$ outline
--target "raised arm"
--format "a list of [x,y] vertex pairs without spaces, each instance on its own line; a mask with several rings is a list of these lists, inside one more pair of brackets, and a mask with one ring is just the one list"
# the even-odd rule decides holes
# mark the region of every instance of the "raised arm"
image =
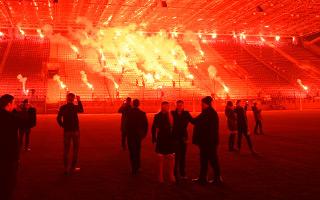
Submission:
[[78,105],[77,108],[77,112],[79,113],[83,113],[84,111],[82,103],[80,99],[80,96],[75,97],[77,98]]

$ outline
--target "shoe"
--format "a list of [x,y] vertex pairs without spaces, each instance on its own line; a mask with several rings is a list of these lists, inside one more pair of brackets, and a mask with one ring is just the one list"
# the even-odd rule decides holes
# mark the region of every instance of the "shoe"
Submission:
[[223,180],[221,176],[214,178],[208,182],[211,184],[218,185],[222,185],[223,184]]
[[75,167],[77,168],[74,168],[70,170],[70,174],[75,174],[80,172],[80,168],[79,167]]
[[188,180],[188,177],[186,176],[181,176],[180,179],[183,180]]
[[24,151],[31,151],[31,148],[29,147],[24,147]]
[[192,179],[192,182],[196,184],[205,185],[209,182],[206,180],[201,179],[197,178],[198,179]]

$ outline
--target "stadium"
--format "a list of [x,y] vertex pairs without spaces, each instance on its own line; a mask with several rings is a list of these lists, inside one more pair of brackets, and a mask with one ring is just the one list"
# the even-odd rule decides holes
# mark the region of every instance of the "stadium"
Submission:
[[[320,150],[317,144],[319,140],[320,94],[320,2],[313,0],[296,1],[292,0],[142,0],[0,0],[0,95],[11,94],[17,105],[27,99],[37,112],[37,125],[32,132],[32,152],[21,152],[21,167],[18,171],[18,179],[13,198],[18,200],[31,199],[193,199],[315,199],[320,177],[317,167]],[[159,112],[161,103],[168,102],[173,111],[177,100],[183,100],[185,108],[195,117],[202,111],[205,96],[211,97],[214,109],[219,113],[221,142],[219,147],[222,173],[226,186],[219,188],[193,186],[190,180],[180,185],[157,185],[156,180],[156,157],[149,132],[142,146],[143,174],[134,178],[130,177],[128,160],[126,152],[121,151],[120,115],[118,111],[128,97],[140,100],[140,108],[147,113],[150,126],[155,113]],[[73,177],[65,177],[60,175],[63,139],[56,121],[56,115],[70,93],[81,98],[84,114],[79,115],[82,138],[80,155],[81,173]],[[228,103],[242,100],[248,107],[248,127],[254,127],[256,116],[250,107],[256,103],[263,112],[264,136],[251,135],[259,156],[245,154],[231,154],[227,151],[229,132],[225,112]],[[187,168],[191,176],[198,176],[198,150],[190,141],[187,158]],[[190,124],[188,131],[191,138],[193,128]]]

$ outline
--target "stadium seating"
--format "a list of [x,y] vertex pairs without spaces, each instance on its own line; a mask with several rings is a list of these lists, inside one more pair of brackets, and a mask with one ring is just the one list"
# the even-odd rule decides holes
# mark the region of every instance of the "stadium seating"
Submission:
[[[267,45],[248,44],[221,41],[202,43],[201,48],[204,55],[200,55],[199,51],[191,44],[180,42],[181,46],[188,56],[189,71],[194,75],[194,81],[187,79],[179,78],[179,74],[175,74],[173,79],[164,80],[158,84],[146,84],[145,88],[142,83],[142,78],[134,71],[127,71],[119,72],[117,62],[113,55],[107,55],[107,71],[114,77],[112,78],[103,75],[98,59],[83,59],[88,52],[87,48],[80,48],[78,57],[67,44],[59,47],[59,51],[55,58],[50,58],[50,40],[28,37],[30,38],[14,39],[2,73],[0,82],[1,86],[0,93],[10,92],[21,99],[26,97],[22,92],[20,83],[17,79],[18,73],[28,78],[26,89],[34,89],[33,99],[47,100],[51,103],[58,101],[64,101],[64,95],[67,90],[74,92],[79,95],[86,101],[108,101],[112,102],[129,96],[150,100],[155,99],[159,100],[164,99],[170,100],[179,98],[190,99],[205,95],[215,95],[219,98],[254,98],[261,96],[280,97],[278,96],[294,97],[299,89],[295,79],[300,79],[312,88],[316,88],[320,75],[316,73],[320,70],[318,57],[302,47],[290,45],[280,45],[273,48]],[[47,76],[47,63],[53,60],[59,63],[58,75],[67,86],[66,90],[60,89],[58,83],[51,78]],[[85,71],[89,82],[93,85],[94,89],[90,89],[81,79],[80,71]],[[213,66],[216,71],[216,81],[208,75],[208,66]],[[2,59],[8,42],[0,41],[0,58]],[[290,56],[298,62],[289,61],[281,52]],[[306,65],[311,65],[309,69],[304,69]],[[230,90],[226,92],[223,84]],[[120,86],[117,90],[115,83]],[[175,81],[175,87],[172,86]]]

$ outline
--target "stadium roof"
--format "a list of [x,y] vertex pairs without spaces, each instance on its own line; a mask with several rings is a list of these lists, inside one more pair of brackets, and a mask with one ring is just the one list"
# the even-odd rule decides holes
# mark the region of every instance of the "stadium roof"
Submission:
[[11,27],[20,27],[23,29],[36,29],[48,24],[52,24],[55,30],[66,30],[71,27],[73,28],[82,27],[76,22],[79,16],[86,18],[95,25],[100,26],[119,26],[128,25],[132,23],[138,24],[148,31],[158,31],[161,29],[180,32],[187,30],[206,33],[214,32],[221,34],[243,33],[254,35],[279,35],[283,36],[302,35],[306,35],[320,31],[320,0],[200,0],[88,0],[0,0],[0,26],[2,30]]

